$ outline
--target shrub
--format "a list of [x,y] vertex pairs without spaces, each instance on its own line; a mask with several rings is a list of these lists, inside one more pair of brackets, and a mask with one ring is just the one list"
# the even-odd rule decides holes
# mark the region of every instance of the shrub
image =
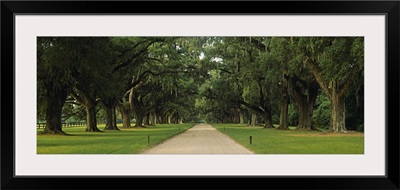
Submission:
[[327,129],[329,128],[330,124],[331,105],[330,100],[324,97],[321,97],[320,99],[319,106],[318,104],[317,109],[314,110],[313,116],[314,126],[318,128]]

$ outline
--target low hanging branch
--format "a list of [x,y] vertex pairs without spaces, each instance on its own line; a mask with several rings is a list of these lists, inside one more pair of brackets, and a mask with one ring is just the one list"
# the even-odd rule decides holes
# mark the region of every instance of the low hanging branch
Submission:
[[241,100],[237,101],[235,101],[236,103],[240,103],[240,104],[245,106],[259,113],[263,114],[265,111],[265,110],[257,106],[253,105]]
[[343,95],[349,87],[353,81],[352,79],[356,74],[358,70],[358,65],[356,64],[355,63],[352,67],[352,69],[348,75],[347,75],[342,84],[335,84],[335,88],[329,88],[328,82],[323,78],[321,72],[322,74],[321,69],[318,65],[316,61],[314,60],[315,61],[311,61],[311,69],[312,73],[316,79],[323,91],[329,96],[331,96],[332,92],[332,90],[336,90],[341,95]]
[[[159,76],[164,74],[181,73],[190,73],[187,71],[176,71],[170,70],[159,72],[154,72],[150,70],[147,70],[145,71],[137,77],[137,79],[133,81],[132,82],[127,88],[126,91],[130,90],[133,86],[134,87],[140,83],[143,83],[143,80],[149,75],[155,76]],[[146,82],[150,81],[149,80],[149,78],[147,78]]]
[[84,99],[73,90],[71,90],[70,93],[72,97],[76,99],[79,103],[83,104],[85,102]]
[[118,71],[120,69],[128,65],[133,62],[134,62],[134,60],[138,58],[138,57],[142,55],[146,52],[147,52],[147,48],[152,44],[150,44],[144,49],[143,49],[132,56],[132,58],[127,61],[120,64],[114,67],[113,72],[114,73]]
[[157,42],[160,42],[165,41],[161,38],[149,38],[149,41],[143,41],[136,44],[131,48],[130,49],[130,50],[123,52],[123,56],[127,54],[132,50],[135,50],[138,46],[143,44],[146,42],[148,42],[148,44],[142,49],[131,56],[130,57],[132,58],[127,61],[120,64],[114,67],[113,72],[114,73],[118,71],[120,69],[134,62],[134,60],[138,58],[148,51],[148,48],[153,44]]
[[311,61],[311,70],[313,75],[319,84],[322,90],[329,96],[331,95],[330,89],[327,88],[327,83],[324,79],[321,74],[321,69],[318,65],[316,61]]

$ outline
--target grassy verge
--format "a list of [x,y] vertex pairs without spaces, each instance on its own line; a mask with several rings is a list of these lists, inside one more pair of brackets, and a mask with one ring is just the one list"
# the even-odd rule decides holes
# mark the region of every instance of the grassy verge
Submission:
[[[145,128],[127,128],[129,129],[120,128],[120,131],[106,130],[102,132],[84,132],[86,127],[82,127],[62,128],[68,135],[64,136],[58,135],[37,135],[37,154],[136,154],[148,149],[184,131],[193,126],[193,124],[160,124],[156,126],[149,126]],[[99,129],[104,129],[104,125],[98,125]],[[43,129],[38,129],[37,131],[43,131]]]
[[[237,142],[251,150],[257,154],[364,154],[364,133],[354,132],[346,134],[326,134],[316,131],[304,131],[288,130],[266,129],[259,127],[249,127],[245,125],[231,124],[212,124],[212,126],[229,136]],[[250,136],[252,136],[252,144],[250,144]]]

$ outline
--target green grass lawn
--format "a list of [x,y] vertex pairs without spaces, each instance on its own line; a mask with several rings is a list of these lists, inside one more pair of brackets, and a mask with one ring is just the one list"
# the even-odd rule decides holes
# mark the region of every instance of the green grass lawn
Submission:
[[[194,124],[160,124],[156,126],[151,126],[144,128],[130,128],[128,129],[120,128],[120,131],[114,131],[106,130],[102,132],[84,132],[86,127],[64,127],[63,129],[68,135],[64,136],[60,135],[37,135],[37,154],[135,154],[140,153],[190,128]],[[249,127],[245,125],[233,124],[211,124],[217,129],[226,134],[239,143],[248,148],[257,154],[364,154],[364,133],[353,132],[348,134],[323,134],[317,131],[306,131],[265,129],[261,127]],[[105,125],[98,125],[99,129],[103,129]],[[252,143],[250,146],[250,136],[252,136]],[[44,129],[37,129],[38,133]]]
[[[106,130],[102,132],[84,132],[86,127],[64,127],[63,131],[70,135],[65,136],[59,135],[49,135],[37,134],[37,154],[137,154],[174,136],[193,126],[193,124],[159,124],[156,126],[149,126],[145,128],[130,128],[126,129],[119,127],[120,131]],[[102,130],[105,126],[100,124],[98,128]],[[38,132],[43,131],[43,128],[37,130]],[[149,135],[150,137],[150,144],[149,141]]]
[[[346,134],[326,134],[316,131],[279,130],[275,129],[265,129],[261,127],[249,127],[245,125],[233,124],[212,124],[212,126],[229,136],[237,142],[251,150],[257,154],[364,154],[364,133],[354,132]],[[250,146],[250,136],[252,136],[252,143]]]

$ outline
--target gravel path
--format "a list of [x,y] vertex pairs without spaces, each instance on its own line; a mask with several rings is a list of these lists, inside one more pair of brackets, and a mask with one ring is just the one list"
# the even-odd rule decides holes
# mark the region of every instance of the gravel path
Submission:
[[143,154],[252,154],[254,153],[234,141],[224,134],[219,131],[208,124],[197,124],[183,133],[176,136],[144,152]]

